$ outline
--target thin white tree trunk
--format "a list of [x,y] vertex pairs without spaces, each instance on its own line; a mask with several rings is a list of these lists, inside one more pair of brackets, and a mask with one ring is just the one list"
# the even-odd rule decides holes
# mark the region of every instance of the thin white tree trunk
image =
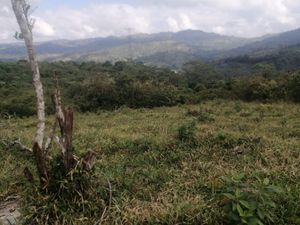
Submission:
[[33,84],[35,89],[37,101],[37,111],[38,121],[36,133],[34,141],[38,144],[41,149],[43,148],[44,133],[45,127],[45,105],[43,91],[43,86],[40,79],[40,75],[38,63],[36,57],[33,46],[33,42],[32,29],[33,24],[28,20],[28,6],[25,0],[11,0],[14,12],[18,23],[21,30],[22,38],[24,39],[29,59],[33,76]]

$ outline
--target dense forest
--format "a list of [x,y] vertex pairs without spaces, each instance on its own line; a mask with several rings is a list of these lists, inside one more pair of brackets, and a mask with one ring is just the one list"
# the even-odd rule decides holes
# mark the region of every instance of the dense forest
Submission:
[[[235,100],[270,102],[275,101],[287,101],[300,102],[300,72],[297,66],[297,54],[278,54],[275,60],[269,56],[254,58],[243,56],[210,63],[196,61],[185,64],[180,71],[173,71],[169,69],[148,66],[138,62],[117,62],[113,64],[109,62],[102,63],[88,62],[41,62],[41,72],[47,99],[47,113],[52,113],[51,99],[53,74],[55,73],[59,76],[65,102],[74,106],[77,110],[82,112],[114,109],[124,106],[135,108],[149,108],[163,106],[171,106],[181,104],[192,104],[219,98]],[[0,114],[13,114],[19,116],[29,116],[35,114],[35,99],[31,81],[31,73],[27,61],[0,62],[0,96],[2,100],[0,104]]]

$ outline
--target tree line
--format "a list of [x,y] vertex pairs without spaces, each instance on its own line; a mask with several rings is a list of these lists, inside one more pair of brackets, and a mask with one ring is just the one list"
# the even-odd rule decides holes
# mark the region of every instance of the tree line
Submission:
[[[184,65],[181,71],[173,71],[169,69],[148,66],[138,62],[117,62],[113,64],[109,62],[102,63],[88,62],[44,62],[40,64],[42,80],[44,84],[47,106],[51,105],[51,92],[53,88],[52,76],[54,72],[59,75],[62,88],[66,103],[72,105],[79,111],[112,110],[123,106],[135,108],[146,107],[146,108],[184,104],[192,104],[207,100],[221,98],[236,100],[269,102],[274,101],[287,101],[300,102],[300,70],[279,70],[271,63],[245,63],[245,59],[241,59],[244,64],[243,69],[239,66],[232,65],[233,60],[236,64],[237,59],[233,59],[229,65],[225,66],[223,61],[217,65],[213,63],[191,62]],[[0,114],[13,114],[19,116],[30,116],[35,114],[35,106],[34,93],[32,89],[30,68],[25,60],[16,62],[0,62],[0,105]],[[53,114],[52,107],[48,107],[46,111]]]

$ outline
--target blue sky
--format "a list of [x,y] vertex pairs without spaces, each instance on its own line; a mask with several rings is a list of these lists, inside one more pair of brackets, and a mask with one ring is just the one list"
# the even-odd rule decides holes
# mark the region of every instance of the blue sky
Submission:
[[[300,0],[27,0],[34,8],[37,7],[32,16],[36,19],[34,31],[34,36],[36,40],[41,41],[57,39],[78,39],[96,37],[103,37],[112,35],[116,36],[129,35],[129,29],[131,33],[153,33],[165,31],[175,32],[180,30],[193,29],[202,30],[208,32],[213,32],[224,35],[230,35],[242,37],[255,37],[270,33],[276,33],[295,29],[300,27]],[[12,36],[18,28],[10,4],[10,0],[0,0],[0,43],[4,43],[14,41]]]

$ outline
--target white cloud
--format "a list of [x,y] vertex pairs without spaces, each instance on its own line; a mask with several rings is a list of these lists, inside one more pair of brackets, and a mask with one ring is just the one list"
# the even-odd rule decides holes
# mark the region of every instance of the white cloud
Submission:
[[[113,3],[105,3],[95,0],[93,5],[88,4],[82,8],[62,7],[58,6],[54,9],[42,10],[37,9],[34,14],[37,20],[34,32],[35,38],[37,40],[57,39],[64,38],[73,39],[115,35],[125,35],[131,33],[150,33],[164,31],[177,31],[187,29],[196,29],[228,35],[232,35],[250,37],[259,36],[268,33],[275,33],[294,29],[300,26],[300,0],[180,0],[127,0],[125,4],[122,0],[116,1]],[[3,42],[13,41],[12,36],[17,29],[16,21],[10,8],[10,0],[0,0],[0,28],[2,31],[0,37],[0,43]],[[41,5],[45,2],[50,0],[34,0],[34,5]]]
[[168,26],[169,26],[171,31],[176,31],[180,30],[178,22],[176,21],[177,20],[171,17],[168,17],[167,20]]
[[222,26],[217,26],[213,28],[213,32],[221,34],[223,34],[225,30]]
[[180,16],[181,23],[182,27],[181,25],[181,30],[188,29],[195,29],[197,28],[192,22],[190,18],[187,14],[181,13],[180,12],[179,18]]
[[53,37],[55,34],[54,28],[48,23],[43,19],[39,17],[35,17],[37,18],[34,18],[36,22],[35,22],[34,26],[34,30],[38,36],[47,37]]
[[83,29],[88,33],[94,33],[96,30],[92,27],[88,25],[83,25]]
[[1,9],[1,13],[8,14],[9,13],[9,9],[8,6],[3,6]]

